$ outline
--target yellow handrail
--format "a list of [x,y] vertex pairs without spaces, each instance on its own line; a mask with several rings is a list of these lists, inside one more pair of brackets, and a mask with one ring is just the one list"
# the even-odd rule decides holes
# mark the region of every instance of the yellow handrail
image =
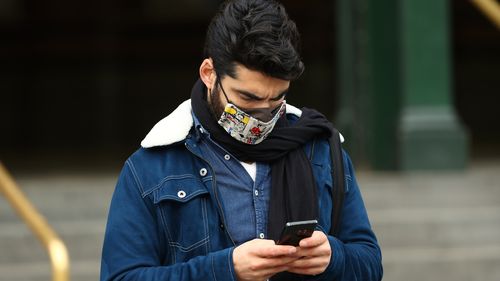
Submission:
[[39,213],[37,211],[13,180],[1,162],[0,163],[0,191],[2,191],[9,202],[46,248],[50,258],[52,269],[52,281],[65,281],[69,280],[69,257],[66,246],[54,231],[48,224],[44,217]]
[[477,6],[500,30],[500,4],[495,0],[471,0],[471,2]]

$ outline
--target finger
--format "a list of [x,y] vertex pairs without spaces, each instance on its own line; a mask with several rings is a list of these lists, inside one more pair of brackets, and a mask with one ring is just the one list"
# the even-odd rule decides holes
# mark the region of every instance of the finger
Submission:
[[257,270],[253,270],[247,274],[245,280],[268,280],[274,275],[280,272],[287,271],[288,271],[289,267],[287,266],[278,266],[280,267],[266,268]]
[[257,250],[256,254],[261,257],[268,258],[278,257],[283,256],[287,256],[295,254],[297,251],[296,247],[292,246],[284,245],[271,245],[273,246],[265,247],[261,248]]
[[280,259],[262,259],[250,266],[249,269],[252,273],[255,280],[260,279],[267,276],[266,280],[271,276],[277,273],[281,272],[286,271],[290,268],[290,264],[294,261],[292,258],[282,258]]
[[244,245],[248,252],[249,252],[256,256],[265,258],[292,254],[296,252],[295,247],[287,245],[276,245],[273,240],[263,239],[254,239],[239,246]]
[[309,247],[316,247],[326,242],[327,241],[327,237],[326,236],[323,232],[319,231],[314,231],[313,235],[310,237],[302,239],[299,244],[300,247],[308,248]]
[[261,270],[277,268],[281,267],[285,267],[292,263],[298,259],[297,257],[287,256],[280,256],[282,257],[270,258],[262,258],[257,260],[251,267],[252,270]]
[[331,249],[329,245],[320,245],[320,246],[312,248],[305,248],[299,247],[297,251],[293,256],[300,257],[310,258],[315,257],[323,257],[321,256],[330,257],[331,255]]
[[308,268],[321,267],[325,267],[329,264],[330,260],[328,258],[324,257],[315,257],[311,258],[305,258],[299,259],[294,261],[287,265],[291,268],[296,268],[301,269]]
[[304,275],[317,275],[322,273],[325,271],[326,267],[313,267],[309,268],[289,268],[287,271],[291,273],[299,274]]
[[278,266],[280,267],[275,267],[268,269],[265,270],[261,273],[262,277],[263,275],[265,280],[269,280],[272,276],[277,274],[278,273],[282,272],[287,271],[289,270],[289,266]]

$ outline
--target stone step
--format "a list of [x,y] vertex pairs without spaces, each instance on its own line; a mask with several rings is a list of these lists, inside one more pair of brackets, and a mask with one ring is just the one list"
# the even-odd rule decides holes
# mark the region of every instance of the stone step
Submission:
[[[69,254],[71,259],[100,259],[105,226],[105,219],[97,220],[59,221],[55,221],[52,225],[55,230],[67,246]],[[42,261],[47,259],[47,253],[41,244],[25,225],[19,222],[15,223],[10,222],[8,223],[0,223],[0,247],[2,254],[0,257],[0,263],[9,262],[27,262]]]
[[[430,246],[443,247],[455,245],[465,245],[481,243],[491,243],[500,242],[500,207],[491,207],[450,209],[452,208],[375,210],[370,213],[372,223],[381,244],[385,247],[426,247]],[[100,255],[100,248],[104,234],[106,219],[98,219],[72,220],[68,221],[56,220],[51,224],[68,246],[71,255],[77,258],[86,258]],[[35,260],[45,256],[44,252],[36,254],[33,249],[40,248],[38,242],[25,225],[20,222],[2,222],[0,232],[0,247],[3,253],[11,253],[8,257],[4,254],[0,258],[0,262],[6,259],[22,260],[26,258]]]
[[[358,173],[358,179],[372,224],[383,250],[384,281],[443,280],[465,281],[486,280],[500,280],[500,190],[499,186],[500,164],[475,166],[463,173],[449,173],[445,172],[420,174]],[[104,175],[24,176],[17,180],[23,190],[67,244],[71,259],[71,273],[73,281],[98,280],[101,250],[108,207],[116,181],[117,172]],[[50,280],[50,265],[45,251],[1,196],[0,199],[0,281],[27,281]]]
[[[48,259],[44,261],[30,262],[0,263],[0,281],[43,281],[52,280],[52,275],[50,263]],[[80,281],[99,280],[100,263],[94,259],[89,260],[72,260],[70,267],[70,281]]]
[[370,215],[372,224],[381,244],[385,247],[447,247],[455,245],[470,245],[496,243],[500,243],[500,207],[494,206],[482,206],[484,207],[466,208],[425,208],[403,209],[371,210]]
[[489,162],[474,162],[467,170],[458,172],[442,171],[415,172],[411,173],[379,172],[361,171],[357,173],[357,180],[369,210],[374,209],[438,207],[479,207],[484,205],[489,206],[500,206],[500,161]]
[[[65,176],[28,176],[17,179],[17,183],[26,196],[40,213],[47,218],[49,222],[56,220],[102,219],[107,216],[107,212],[116,181],[116,175],[98,175],[94,176],[90,175],[67,175]],[[0,196],[0,222],[16,222],[20,219],[6,199]]]
[[430,281],[441,281],[445,280],[462,281],[470,281],[499,280],[500,274],[500,244],[492,244],[475,246],[441,248],[433,247],[421,248],[423,247],[410,248],[412,247],[387,248],[383,248],[384,281],[419,281],[423,280]]

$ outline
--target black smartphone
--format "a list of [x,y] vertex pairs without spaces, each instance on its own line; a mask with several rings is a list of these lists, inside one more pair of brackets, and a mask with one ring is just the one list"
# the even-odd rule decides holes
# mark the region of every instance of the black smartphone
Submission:
[[316,228],[318,221],[316,220],[308,220],[306,221],[302,221],[288,222],[285,226],[277,243],[279,245],[287,245],[298,246],[300,241],[304,238],[310,237],[313,233]]

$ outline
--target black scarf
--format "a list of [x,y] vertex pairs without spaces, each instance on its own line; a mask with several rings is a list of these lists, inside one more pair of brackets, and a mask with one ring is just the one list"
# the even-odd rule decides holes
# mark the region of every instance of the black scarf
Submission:
[[[271,166],[271,191],[267,229],[269,238],[277,241],[286,222],[305,220],[318,219],[318,201],[315,181],[310,162],[303,149],[303,145],[315,138],[328,138],[331,134],[333,126],[322,114],[313,109],[303,108],[301,116],[293,125],[288,124],[285,114],[280,118],[273,130],[264,141],[256,145],[245,144],[233,138],[217,123],[210,111],[210,107],[206,99],[207,89],[199,79],[194,85],[191,95],[191,102],[194,113],[202,125],[210,134],[212,139],[224,148],[240,161],[251,162],[268,162]],[[277,280],[274,276],[272,280]]]

